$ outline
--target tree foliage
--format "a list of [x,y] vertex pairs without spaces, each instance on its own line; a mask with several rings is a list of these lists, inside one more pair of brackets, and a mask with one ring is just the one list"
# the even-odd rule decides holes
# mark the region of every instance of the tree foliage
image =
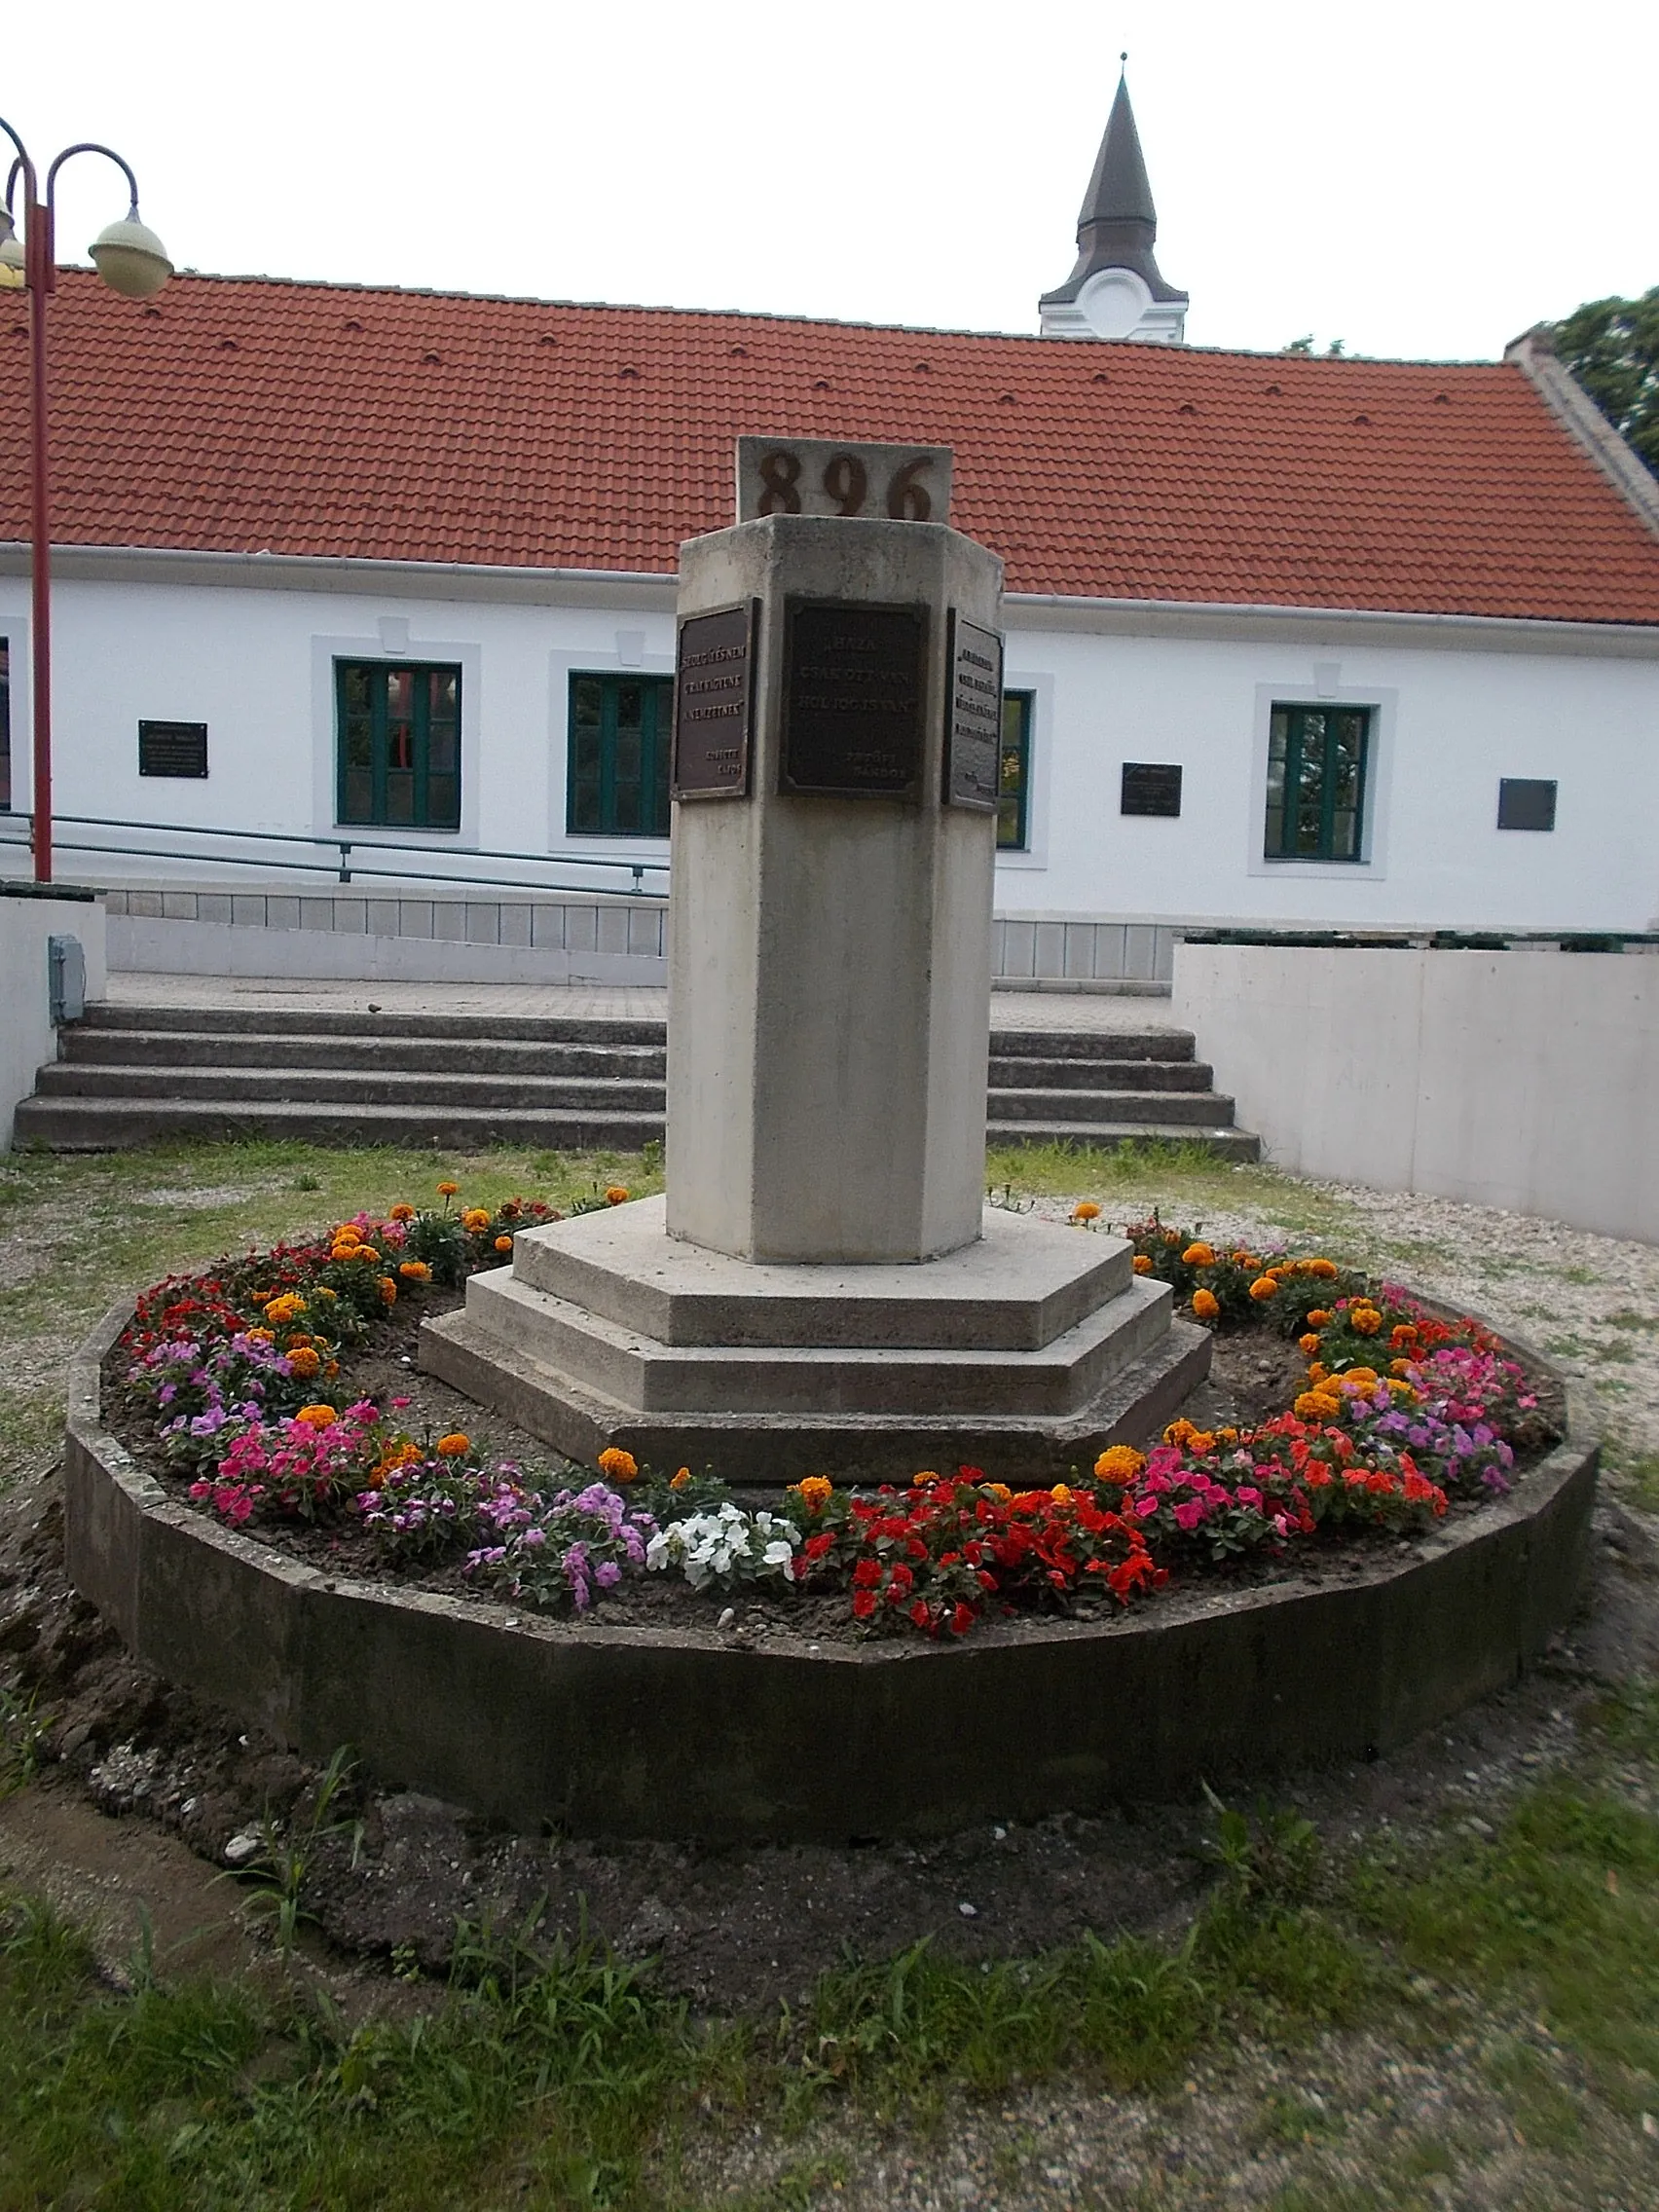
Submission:
[[1550,330],[1557,355],[1651,471],[1659,476],[1659,285],[1635,301],[1615,297],[1586,304]]

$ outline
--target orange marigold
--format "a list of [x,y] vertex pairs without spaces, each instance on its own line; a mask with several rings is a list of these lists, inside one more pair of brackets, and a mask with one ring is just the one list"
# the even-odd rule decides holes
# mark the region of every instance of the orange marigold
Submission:
[[1125,1485],[1135,1480],[1147,1464],[1144,1456],[1132,1447],[1121,1444],[1108,1447],[1095,1461],[1093,1471],[1096,1478],[1102,1481]]
[[1317,1309],[1309,1311],[1308,1318],[1310,1328],[1321,1329],[1329,1325],[1333,1317],[1329,1309]]
[[494,1241],[494,1249],[499,1254],[509,1254],[512,1249],[513,1240],[510,1235],[503,1234],[497,1236]]
[[1403,1378],[1409,1375],[1412,1363],[1408,1360],[1403,1358],[1396,1358],[1390,1362],[1390,1377]]
[[1162,1441],[1167,1445],[1183,1447],[1198,1432],[1194,1423],[1183,1417],[1167,1425],[1162,1433]]
[[794,1488],[809,1511],[818,1513],[833,1493],[833,1484],[829,1477],[813,1475],[803,1478]]
[[289,1349],[286,1355],[291,1373],[308,1380],[319,1373],[322,1365],[321,1356],[309,1345]]
[[272,1330],[256,1327],[246,1330],[245,1335],[251,1341],[271,1344],[275,1342]]
[[607,1202],[612,1206],[627,1202],[630,1195],[627,1187],[619,1185],[608,1186],[604,1194]]
[[1071,1219],[1076,1222],[1087,1223],[1099,1218],[1102,1210],[1097,1203],[1088,1200],[1078,1201],[1072,1210]]
[[415,1218],[416,1210],[412,1204],[400,1201],[389,1208],[388,1218],[394,1222],[405,1223]]
[[428,1282],[431,1278],[431,1270],[428,1264],[419,1260],[409,1260],[399,1264],[398,1274],[406,1280],[419,1283]]
[[1338,1272],[1337,1265],[1325,1257],[1315,1257],[1303,1262],[1303,1269],[1305,1272],[1319,1279],[1328,1280],[1335,1278]]
[[1184,1264],[1196,1268],[1207,1268],[1215,1265],[1216,1257],[1214,1250],[1206,1241],[1196,1240],[1185,1248],[1181,1256]]
[[634,1480],[639,1471],[637,1462],[631,1454],[621,1448],[609,1447],[599,1453],[597,1463],[599,1470],[612,1481],[625,1482]]
[[469,1437],[463,1432],[457,1431],[445,1434],[438,1439],[434,1448],[437,1455],[446,1457],[458,1457],[465,1456],[471,1449]]
[[1368,1336],[1377,1334],[1382,1328],[1382,1315],[1376,1308],[1368,1304],[1362,1304],[1349,1309],[1347,1317],[1350,1325],[1357,1333]]
[[1050,1495],[1055,1505],[1064,1505],[1071,1502],[1073,1494],[1067,1484],[1062,1483],[1052,1486]]
[[384,1304],[389,1306],[395,1303],[398,1295],[397,1284],[389,1274],[382,1274],[378,1279],[378,1287]]
[[264,1309],[267,1321],[278,1327],[295,1319],[307,1310],[306,1301],[296,1293],[285,1293],[271,1301]]
[[1417,1346],[1419,1339],[1419,1331],[1416,1326],[1409,1324],[1398,1324],[1391,1329],[1389,1339],[1391,1347],[1397,1351],[1404,1352]]
[[461,1216],[461,1225],[469,1234],[480,1234],[490,1227],[492,1216],[487,1209],[474,1207],[466,1209]]
[[1309,1367],[1309,1380],[1312,1384],[1317,1385],[1328,1380],[1328,1371],[1321,1363],[1315,1362]]
[[452,1181],[439,1181],[436,1186],[437,1193],[446,1199],[459,1195],[459,1185]]
[[1146,1254],[1136,1254],[1132,1263],[1133,1272],[1139,1275],[1147,1275],[1153,1272],[1153,1260]]
[[1001,1482],[989,1482],[981,1486],[986,1493],[1005,1504],[1011,1501],[1013,1494],[1009,1487]]
[[691,1472],[688,1466],[682,1466],[671,1479],[669,1487],[673,1490],[680,1490],[688,1486],[692,1479]]
[[1377,1371],[1366,1365],[1357,1365],[1345,1371],[1338,1380],[1345,1386],[1351,1386],[1364,1391],[1374,1390],[1379,1380]]
[[1340,1399],[1323,1388],[1300,1393],[1293,1402],[1293,1411],[1299,1419],[1311,1421],[1324,1421],[1335,1418],[1341,1411]]
[[301,1422],[319,1429],[333,1425],[337,1418],[336,1409],[331,1405],[317,1403],[302,1407],[294,1418]]
[[1249,1294],[1254,1301],[1264,1302],[1273,1297],[1279,1288],[1276,1278],[1269,1272],[1257,1277],[1250,1285]]
[[1201,1320],[1212,1320],[1218,1317],[1221,1309],[1219,1302],[1214,1293],[1201,1286],[1193,1295],[1192,1309],[1196,1317]]
[[1309,1332],[1298,1339],[1299,1347],[1303,1352],[1310,1357],[1319,1350],[1321,1340],[1316,1332]]

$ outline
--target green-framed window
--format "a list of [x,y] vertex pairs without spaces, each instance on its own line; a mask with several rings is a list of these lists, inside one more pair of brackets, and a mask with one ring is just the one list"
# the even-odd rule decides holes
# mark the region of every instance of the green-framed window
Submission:
[[455,666],[421,663],[356,662],[337,661],[337,818],[340,823],[454,831],[461,827],[461,669]]
[[1271,714],[1265,832],[1266,859],[1356,863],[1363,859],[1364,808],[1372,710],[1363,706],[1275,703]]
[[567,831],[573,835],[668,836],[670,828],[670,762],[673,680],[667,676],[573,673],[570,680]]
[[1034,693],[1019,691],[1007,691],[1003,694],[996,842],[999,851],[1027,850],[1029,839],[1029,811],[1032,727]]

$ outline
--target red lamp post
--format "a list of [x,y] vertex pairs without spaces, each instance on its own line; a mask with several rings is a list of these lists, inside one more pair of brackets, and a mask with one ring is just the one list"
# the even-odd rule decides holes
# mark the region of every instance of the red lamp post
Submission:
[[[51,526],[48,410],[47,303],[56,284],[54,230],[56,178],[65,162],[82,153],[101,154],[121,168],[130,192],[128,217],[107,227],[91,247],[91,256],[102,279],[124,297],[144,298],[161,289],[173,271],[160,240],[139,219],[136,180],[129,166],[110,148],[90,141],[70,146],[56,156],[47,171],[45,197],[39,195],[35,168],[19,135],[0,117],[0,129],[16,150],[0,218],[0,287],[26,287],[30,301],[31,440],[30,445],[31,561],[32,841],[35,881],[49,884],[53,875],[50,590]],[[16,237],[13,203],[19,178],[23,186],[23,240]]]

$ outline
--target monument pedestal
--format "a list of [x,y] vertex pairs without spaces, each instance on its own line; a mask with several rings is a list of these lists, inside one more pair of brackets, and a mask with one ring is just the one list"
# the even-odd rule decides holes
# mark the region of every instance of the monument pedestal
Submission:
[[946,1472],[965,1461],[1016,1485],[1051,1484],[1087,1465],[1108,1441],[1140,1440],[1168,1417],[1208,1370],[1208,1332],[1171,1318],[1169,1288],[1134,1275],[1124,1241],[986,1207],[982,1237],[926,1265],[820,1266],[748,1263],[667,1235],[662,1198],[520,1234],[511,1266],[471,1278],[465,1308],[424,1328],[422,1365],[580,1462],[614,1443],[661,1472],[685,1464],[742,1483],[787,1484],[810,1473],[902,1482],[925,1467]]
[[[982,1205],[995,833],[1002,707],[1001,570],[993,555],[940,524],[787,512],[691,541],[682,548],[676,708],[666,1197],[520,1234],[510,1267],[471,1278],[464,1309],[423,1329],[422,1364],[581,1462],[613,1443],[659,1471],[689,1465],[739,1482],[790,1483],[808,1473],[898,1480],[966,1462],[1028,1487],[1062,1479],[1113,1440],[1142,1441],[1208,1371],[1208,1333],[1172,1319],[1168,1289],[1135,1277],[1125,1243]],[[857,481],[840,453],[757,456],[758,482],[791,485],[810,461],[835,498]]]

